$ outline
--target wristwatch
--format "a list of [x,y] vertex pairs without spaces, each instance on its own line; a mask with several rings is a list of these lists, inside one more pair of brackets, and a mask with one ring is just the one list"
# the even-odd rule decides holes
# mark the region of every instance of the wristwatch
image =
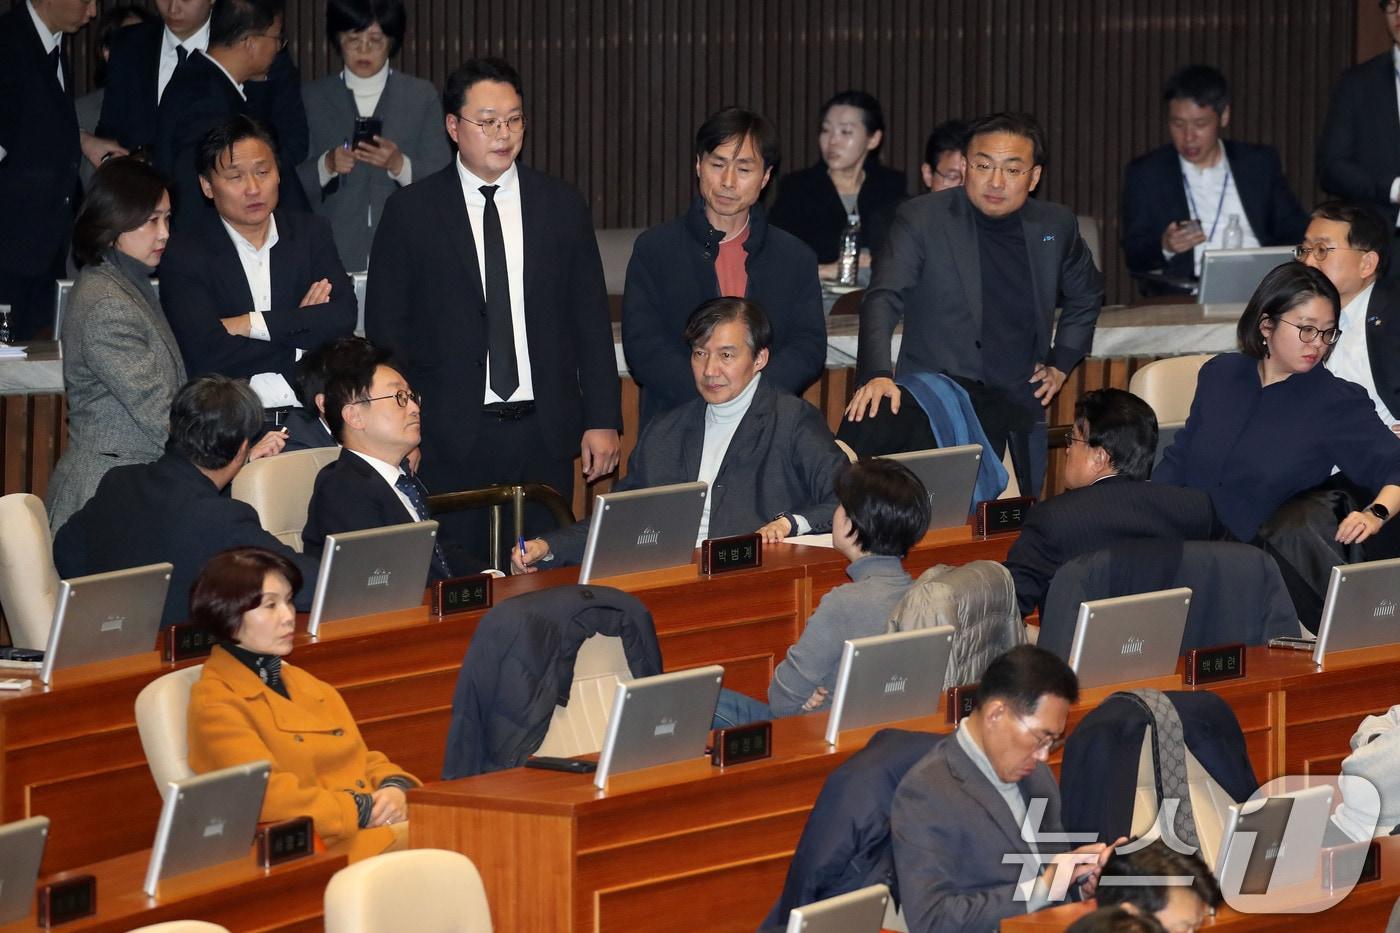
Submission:
[[1390,511],[1383,505],[1379,503],[1372,503],[1365,511],[1381,520],[1383,523],[1389,519],[1390,515]]

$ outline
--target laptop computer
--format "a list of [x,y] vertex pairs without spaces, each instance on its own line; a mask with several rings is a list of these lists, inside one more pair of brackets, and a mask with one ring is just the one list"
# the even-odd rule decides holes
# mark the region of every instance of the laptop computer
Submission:
[[587,583],[596,578],[690,564],[693,560],[707,489],[704,482],[690,482],[615,493],[600,494],[596,497],[578,582]]
[[1208,249],[1203,253],[1198,301],[1201,305],[1243,304],[1247,303],[1265,276],[1282,263],[1295,261],[1294,247],[1289,246],[1234,249]]
[[711,729],[724,670],[720,665],[710,666],[638,679],[623,678],[617,683],[594,782],[596,788],[605,789],[609,775],[703,756]]
[[928,493],[931,507],[929,530],[955,527],[966,523],[974,505],[972,500],[983,450],[980,445],[970,444],[954,447],[889,454],[884,458],[899,462],[911,470],[923,484]]
[[1165,452],[1173,444],[1178,433],[1185,425],[1186,421],[1176,421],[1159,424],[1158,441],[1154,457],[1153,466],[1154,470],[1161,463]]
[[828,745],[837,745],[842,730],[935,714],[941,708],[948,664],[952,649],[953,625],[942,626],[845,640],[825,736]]
[[327,535],[320,565],[308,623],[308,634],[316,636],[323,622],[409,608],[422,604],[439,523],[429,520],[378,528]]
[[242,858],[249,858],[270,771],[268,761],[255,761],[170,782],[166,791],[143,888],[147,896],[156,896],[159,882],[167,878]]
[[49,819],[43,815],[0,825],[0,924],[27,918],[34,903],[36,883],[48,833]]
[[134,655],[154,650],[173,568],[169,562],[68,579],[61,581],[54,616],[39,676],[43,684],[51,683],[54,672],[59,669]]
[[881,883],[798,907],[790,911],[786,933],[880,933],[889,897],[888,888]]
[[1293,885],[1312,881],[1319,873],[1319,857],[1333,799],[1333,786],[1327,784],[1250,801],[1228,808],[1221,850],[1214,871],[1226,892],[1250,895],[1266,894]]
[[1192,592],[1185,587],[1168,590],[1081,602],[1068,663],[1078,676],[1080,687],[1090,687],[1169,675],[1174,673],[1181,648]]
[[1396,615],[1400,599],[1400,558],[1336,566],[1332,568],[1316,642],[1313,649],[1313,662],[1322,666],[1326,652],[1378,646],[1400,642],[1400,618]]

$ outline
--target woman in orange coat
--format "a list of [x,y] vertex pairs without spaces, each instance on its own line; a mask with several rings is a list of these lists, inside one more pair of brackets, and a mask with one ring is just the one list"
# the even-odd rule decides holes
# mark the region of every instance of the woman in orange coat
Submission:
[[205,565],[190,594],[190,619],[213,631],[219,639],[192,691],[188,713],[189,765],[198,773],[262,759],[270,761],[272,768],[260,818],[266,822],[310,815],[318,834],[329,844],[351,839],[351,860],[388,850],[404,837],[405,790],[421,783],[379,753],[368,750],[345,703],[335,688],[282,661],[292,650],[295,615],[292,598],[303,581],[297,568],[282,556],[259,548],[238,548],[219,553]]

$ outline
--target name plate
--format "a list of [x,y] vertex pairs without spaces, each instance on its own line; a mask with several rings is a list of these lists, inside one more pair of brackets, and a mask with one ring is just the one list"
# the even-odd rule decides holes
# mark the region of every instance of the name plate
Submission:
[[707,576],[734,570],[760,567],[762,563],[762,537],[756,533],[703,540],[701,545],[700,572]]
[[1191,649],[1186,654],[1184,678],[1186,684],[1194,686],[1241,678],[1245,677],[1245,645],[1240,643],[1205,648]]
[[956,724],[972,712],[976,698],[978,683],[970,683],[949,688],[947,695],[946,717],[949,724]]
[[86,874],[42,885],[38,888],[37,911],[37,922],[40,927],[54,926],[94,914],[97,908],[97,884],[95,876]]
[[765,759],[772,756],[772,724],[770,720],[715,730],[711,753],[712,764],[723,767]]
[[445,616],[463,612],[490,608],[493,603],[492,576],[488,574],[474,574],[435,582],[431,586],[431,613],[436,616]]
[[975,509],[975,534],[984,537],[991,535],[1019,531],[1024,523],[1029,511],[1036,501],[1034,497],[1018,497],[998,500],[985,500],[978,503]]
[[260,825],[255,836],[258,862],[264,869],[313,854],[315,846],[312,817],[304,816],[288,820]]
[[170,664],[194,658],[208,656],[217,642],[214,633],[202,626],[194,623],[180,623],[167,627],[162,634],[162,659]]

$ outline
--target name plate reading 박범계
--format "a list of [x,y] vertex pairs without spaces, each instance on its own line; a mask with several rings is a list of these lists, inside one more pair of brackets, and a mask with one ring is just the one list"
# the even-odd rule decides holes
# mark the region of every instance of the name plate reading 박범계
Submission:
[[762,537],[757,533],[703,540],[701,547],[700,570],[702,574],[709,575],[740,569],[761,567],[762,563]]

